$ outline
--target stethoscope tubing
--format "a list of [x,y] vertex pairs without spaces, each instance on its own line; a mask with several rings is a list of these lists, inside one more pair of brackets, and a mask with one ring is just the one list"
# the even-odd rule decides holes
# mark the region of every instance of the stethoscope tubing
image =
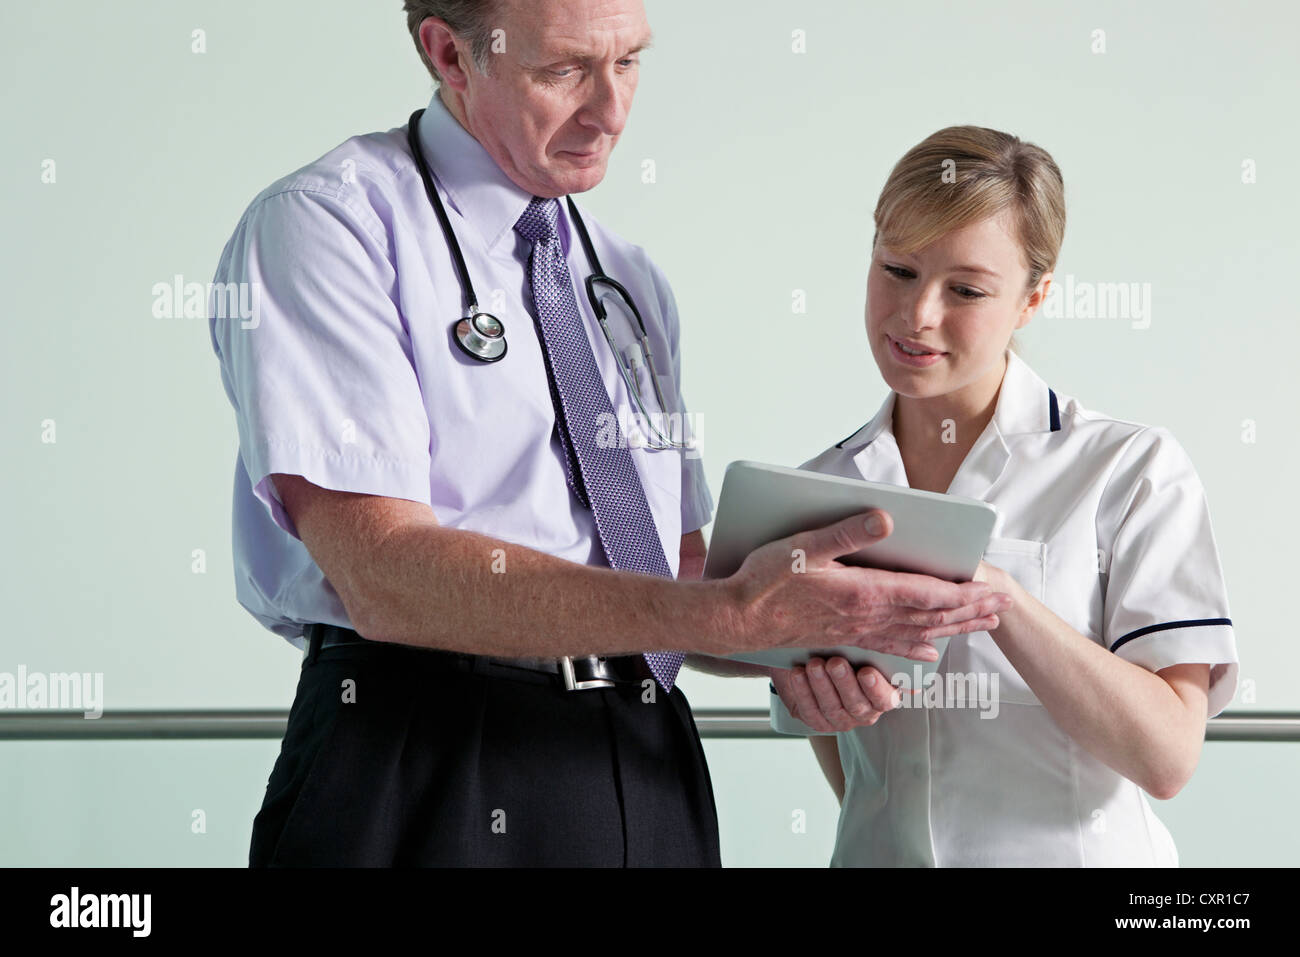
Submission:
[[[425,110],[420,108],[411,115],[408,126],[408,142],[430,201],[450,250],[465,300],[466,316],[456,322],[452,338],[466,354],[480,361],[496,362],[507,352],[502,323],[495,317],[480,311],[478,300],[463,253],[435,185],[418,138],[418,123]],[[650,345],[646,324],[630,293],[619,282],[605,275],[588,231],[570,195],[566,198],[570,216],[593,271],[586,279],[585,285],[589,300],[615,357],[620,372],[633,395],[641,412],[649,418],[638,383],[630,380],[607,324],[607,311],[595,288],[598,283],[607,284],[618,292],[629,307],[641,332],[640,344],[645,356],[656,401],[661,410],[667,410],[659,383],[658,371]],[[475,332],[477,316],[489,318],[503,331],[497,339],[486,340]],[[500,343],[500,353],[471,349],[471,342]],[[665,437],[660,433],[659,437],[671,447],[685,447]]]

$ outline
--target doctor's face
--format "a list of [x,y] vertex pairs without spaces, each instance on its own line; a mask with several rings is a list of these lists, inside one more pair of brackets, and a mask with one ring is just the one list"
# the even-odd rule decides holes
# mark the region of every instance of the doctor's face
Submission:
[[480,74],[469,59],[469,44],[460,44],[466,71],[443,72],[444,84],[460,95],[464,113],[462,123],[483,145],[513,182],[537,196],[554,197],[590,190],[602,180],[611,151],[624,130],[637,84],[640,50],[650,43],[650,29],[641,0],[499,0],[496,28],[504,49],[489,54],[488,75]]
[[930,398],[964,390],[982,399],[996,389],[1004,370],[1003,357],[1013,332],[1029,322],[1051,283],[1051,273],[1044,275],[1032,295],[1025,292],[1029,269],[1012,229],[1009,211],[950,232],[912,255],[901,254],[878,242],[873,254],[868,283],[866,322],[871,349],[884,380],[897,393],[914,398]]

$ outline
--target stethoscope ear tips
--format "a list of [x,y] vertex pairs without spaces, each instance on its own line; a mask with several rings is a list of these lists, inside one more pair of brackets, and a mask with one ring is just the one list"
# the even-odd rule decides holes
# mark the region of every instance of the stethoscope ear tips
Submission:
[[454,327],[455,340],[464,352],[473,358],[486,362],[497,361],[505,355],[507,346],[504,336],[503,324],[496,317],[486,313],[475,313],[471,316],[458,320]]

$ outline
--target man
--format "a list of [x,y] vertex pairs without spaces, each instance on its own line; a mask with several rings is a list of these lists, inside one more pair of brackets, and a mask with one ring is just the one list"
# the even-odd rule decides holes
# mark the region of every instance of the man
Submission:
[[[719,852],[713,792],[689,705],[674,681],[685,650],[715,655],[833,635],[898,653],[930,654],[929,639],[979,628],[999,606],[987,587],[847,568],[834,560],[889,533],[888,516],[871,535],[860,517],[760,549],[732,579],[703,582],[699,578],[712,504],[698,457],[679,447],[598,438],[597,423],[626,422],[632,394],[584,296],[583,278],[593,271],[562,198],[597,186],[628,116],[649,31],[640,0],[406,0],[410,32],[440,87],[417,125],[419,141],[483,309],[501,318],[508,349],[499,361],[480,362],[459,347],[453,325],[469,308],[449,241],[434,212],[403,128],[356,137],[257,196],[224,249],[217,282],[257,283],[261,312],[253,323],[212,319],[212,339],[241,435],[234,496],[237,596],[262,624],[307,651],[285,738],[253,830],[250,865],[718,865]],[[650,258],[585,216],[602,267],[625,286],[641,311],[663,375],[665,401],[682,413],[677,317],[671,291]],[[841,700],[880,710],[887,704],[848,678]],[[805,549],[807,573],[792,574],[791,549]]]

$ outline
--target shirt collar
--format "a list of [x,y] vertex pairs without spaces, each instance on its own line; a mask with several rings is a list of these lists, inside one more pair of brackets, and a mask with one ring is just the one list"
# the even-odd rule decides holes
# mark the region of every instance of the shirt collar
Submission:
[[[1055,394],[1014,351],[1007,350],[1007,367],[1001,384],[993,417],[964,460],[948,489],[949,494],[983,500],[1003,472],[1010,458],[1010,450],[1004,438],[1011,435],[1058,431],[1060,427],[1058,403]],[[892,427],[896,393],[891,390],[874,418],[858,431],[837,445],[850,453],[863,478],[901,486],[909,485]]]
[[[1055,393],[1014,351],[1006,350],[1007,366],[999,393],[992,422],[1001,435],[1056,431],[1060,430],[1058,401]],[[886,431],[892,439],[892,417],[897,394],[891,390],[876,415],[864,426],[838,444],[841,449],[852,450],[867,446]]]
[[[511,180],[477,139],[469,133],[451,113],[436,91],[419,123],[419,138],[432,174],[445,191],[451,203],[464,220],[478,233],[489,250],[504,240],[513,241],[513,228],[533,197]],[[562,237],[565,230],[564,205],[561,204],[560,230]]]

